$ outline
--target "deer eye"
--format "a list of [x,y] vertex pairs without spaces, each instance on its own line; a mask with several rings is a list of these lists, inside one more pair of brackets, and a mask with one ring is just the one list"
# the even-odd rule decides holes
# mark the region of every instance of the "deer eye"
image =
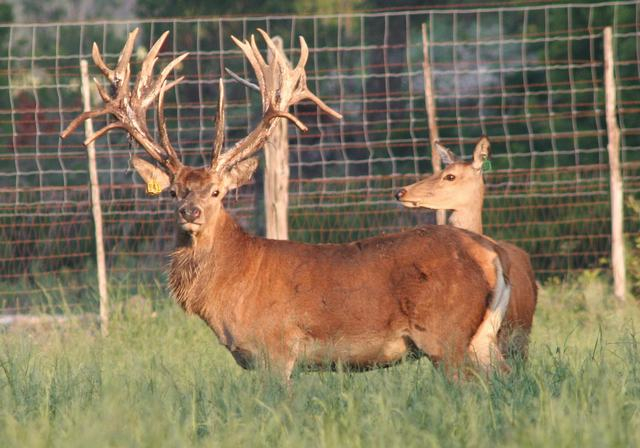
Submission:
[[177,194],[175,190],[171,189],[170,192],[170,194],[172,198],[176,198],[177,196]]
[[448,181],[452,181],[455,180],[455,175],[451,174],[447,174],[449,175],[446,175],[444,179]]
[[212,194],[213,197],[218,197],[220,193],[219,190],[214,190]]

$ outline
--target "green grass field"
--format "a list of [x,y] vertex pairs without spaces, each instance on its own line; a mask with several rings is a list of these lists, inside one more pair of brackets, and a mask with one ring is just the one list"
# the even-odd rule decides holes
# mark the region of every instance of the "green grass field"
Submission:
[[132,306],[116,306],[110,336],[103,340],[94,325],[79,322],[58,327],[0,330],[0,447],[201,446],[319,446],[323,447],[488,446],[640,446],[640,352],[635,328],[640,322],[637,304],[616,305],[605,277],[590,272],[569,282],[548,282],[541,291],[528,364],[514,363],[512,374],[452,383],[426,360],[408,362],[393,368],[363,373],[296,373],[290,391],[264,372],[243,372],[200,320],[186,315],[163,294],[155,301],[156,315]]

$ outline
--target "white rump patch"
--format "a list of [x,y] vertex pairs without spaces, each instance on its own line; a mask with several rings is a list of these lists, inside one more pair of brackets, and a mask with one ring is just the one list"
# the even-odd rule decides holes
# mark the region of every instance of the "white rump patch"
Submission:
[[496,287],[482,322],[478,328],[470,343],[469,352],[472,358],[486,371],[491,370],[494,366],[504,363],[504,359],[498,345],[497,338],[498,332],[505,317],[509,303],[511,291],[511,286],[505,279],[502,266],[499,257],[495,256],[494,263],[496,270]]

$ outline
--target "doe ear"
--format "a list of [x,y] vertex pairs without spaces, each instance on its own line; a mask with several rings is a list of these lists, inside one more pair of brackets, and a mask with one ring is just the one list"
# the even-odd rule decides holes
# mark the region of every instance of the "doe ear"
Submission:
[[137,173],[142,177],[147,186],[146,190],[148,194],[156,195],[160,193],[171,185],[171,180],[168,174],[153,164],[137,156],[132,156],[132,164]]
[[457,161],[458,159],[452,151],[443,145],[439,141],[435,141],[435,148],[440,156],[442,161],[445,165],[449,165]]
[[476,144],[473,155],[472,167],[477,170],[482,169],[484,162],[489,158],[490,150],[490,142],[487,136],[483,136]]
[[251,179],[258,166],[258,159],[254,157],[242,161],[233,166],[230,170],[225,173],[224,182],[228,191],[238,188],[248,183]]

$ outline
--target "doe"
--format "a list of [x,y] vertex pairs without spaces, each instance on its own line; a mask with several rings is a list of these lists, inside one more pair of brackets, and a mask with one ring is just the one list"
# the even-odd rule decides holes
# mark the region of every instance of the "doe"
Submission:
[[[396,193],[396,197],[405,207],[420,207],[438,210],[453,210],[448,221],[453,226],[468,230],[479,234],[483,234],[482,212],[485,189],[483,174],[483,163],[489,158],[490,143],[488,137],[482,137],[476,144],[472,161],[468,162],[461,161],[447,148],[436,141],[436,148],[446,166],[444,170],[427,177],[416,183],[404,187]],[[503,328],[499,338],[502,353],[507,353],[510,346],[521,356],[526,357],[529,335],[537,302],[537,286],[529,255],[519,247],[507,242],[501,241],[497,243],[507,252],[511,263],[507,273],[512,284],[512,293]]]

